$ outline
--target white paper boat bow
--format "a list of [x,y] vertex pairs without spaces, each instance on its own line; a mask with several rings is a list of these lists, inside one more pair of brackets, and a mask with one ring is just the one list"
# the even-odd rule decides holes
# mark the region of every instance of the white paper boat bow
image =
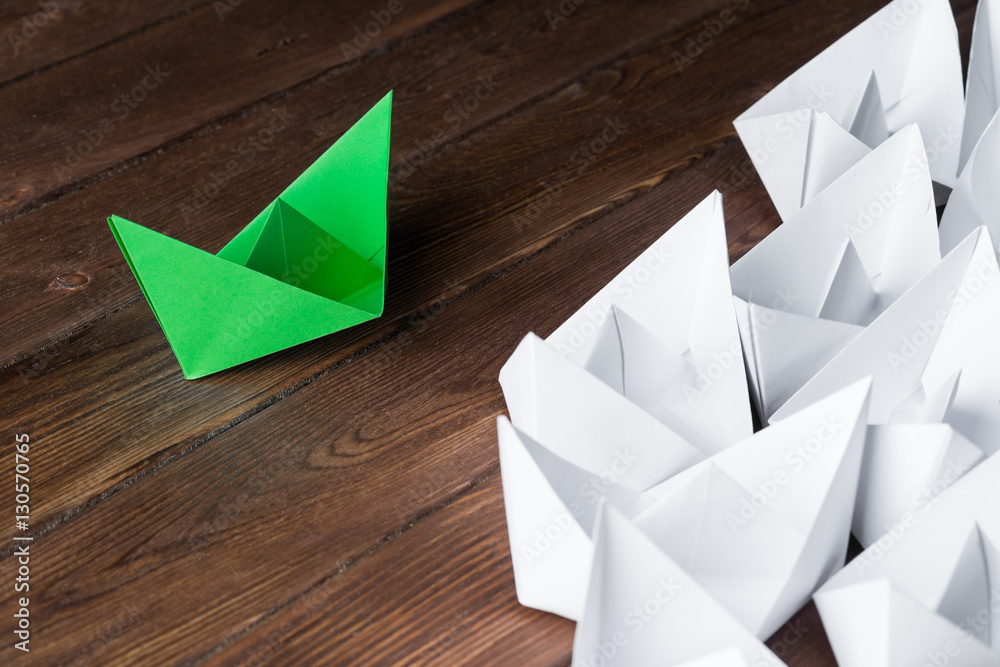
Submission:
[[572,362],[588,370],[651,411],[672,428],[715,452],[752,434],[752,420],[744,371],[740,361],[741,345],[732,300],[722,195],[714,191],[664,234],[552,334],[546,341]]
[[[640,667],[681,665],[694,661],[694,665],[726,666],[743,664],[775,666],[784,664],[733,617],[675,562],[624,516],[608,504],[601,512],[595,537],[596,547],[585,611],[576,629],[573,652],[573,664]],[[727,650],[728,656],[712,655]]]
[[753,396],[762,419],[766,420],[851,340],[940,261],[938,232],[930,174],[918,128],[911,124],[870,152],[735,263],[731,269],[732,289],[737,298],[737,316]]
[[[931,162],[931,172],[935,181],[952,188],[959,170],[964,108],[961,64],[955,23],[948,0],[897,0],[883,8],[788,77],[735,120],[736,129],[783,218],[788,216],[809,199],[802,175],[815,169],[809,149],[827,152],[834,172],[859,153],[858,147],[841,140],[799,141],[793,157],[774,158],[791,130],[780,115],[798,111],[800,123],[810,118],[809,110],[827,113],[842,128],[872,148],[910,123],[918,124]],[[778,187],[782,179],[791,181],[792,187]],[[809,165],[809,170],[795,169],[795,164]],[[797,203],[794,190],[800,190]]]
[[752,437],[671,479],[656,490],[659,500],[636,516],[635,523],[666,553],[759,639],[767,638],[801,608],[818,585],[843,565],[854,509],[865,440],[869,380],[862,380],[763,430]]
[[[578,516],[573,507],[591,509],[597,491],[627,510],[655,486],[753,433],[748,394],[728,272],[728,259],[721,196],[714,192],[666,233],[545,341],[532,334],[527,335],[501,370],[500,378],[511,419],[498,422],[502,471],[517,590],[523,604],[574,618],[578,618],[589,572],[591,513]],[[548,534],[561,537],[554,547]]]
[[1000,514],[1000,457],[990,458],[936,498],[926,497],[898,520],[894,527],[831,579],[814,596],[837,660],[844,667],[887,667],[930,664],[969,667],[1000,666]]

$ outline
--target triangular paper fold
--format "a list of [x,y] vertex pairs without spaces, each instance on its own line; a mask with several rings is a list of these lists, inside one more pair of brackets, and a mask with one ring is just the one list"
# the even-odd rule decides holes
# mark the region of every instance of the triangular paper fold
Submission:
[[871,148],[875,148],[889,137],[888,126],[875,72],[871,71],[861,92],[856,106],[848,112],[850,133]]
[[599,503],[603,498],[631,517],[651,503],[651,499],[619,485],[613,480],[630,462],[622,457],[603,475],[591,474],[567,462],[513,427],[504,416],[497,421],[501,471],[507,520],[517,595],[521,604],[577,620],[582,612],[593,549],[590,537],[595,524]]
[[[769,307],[779,299],[789,312],[815,317],[824,311],[858,317],[852,324],[863,324],[885,309],[936,265],[940,258],[933,193],[919,130],[913,124],[904,128],[862,159],[737,261],[731,268],[732,292],[745,300]],[[859,285],[860,272],[851,253],[856,253],[871,286]],[[879,296],[873,304],[872,290]]]
[[912,511],[914,498],[937,496],[982,460],[983,452],[947,424],[892,424],[869,426],[865,454],[852,531],[863,547],[867,547],[895,526],[908,511]]
[[761,418],[765,421],[818,371],[864,329],[859,326],[825,319],[809,317],[760,306],[734,297],[752,392]]
[[943,254],[949,252],[980,226],[985,225],[994,240],[1000,242],[1000,189],[996,185],[1000,180],[1000,111],[989,122],[964,169],[943,213],[940,226],[940,243]]
[[[780,408],[772,418],[777,419],[801,409],[833,391],[872,373],[874,377],[870,423],[889,423],[895,409],[922,387],[940,387],[960,369],[962,376],[949,422],[988,454],[997,450],[993,434],[1000,433],[1000,416],[993,411],[972,409],[985,400],[981,394],[1000,381],[993,367],[994,355],[989,333],[995,330],[1000,288],[996,259],[988,232],[983,227],[972,234],[862,332]],[[943,345],[940,339],[946,328],[950,333]],[[960,405],[969,405],[969,410],[958,409]]]
[[587,302],[546,340],[564,356],[581,367],[590,368],[595,365],[594,352],[609,350],[601,344],[603,322],[613,315],[612,306],[639,325],[663,347],[665,358],[686,360],[694,368],[694,385],[686,381],[678,388],[685,393],[687,419],[693,421],[712,450],[721,449],[751,435],[752,425],[746,381],[740,359],[740,344],[730,285],[728,252],[721,193],[714,192],[694,208]]
[[[972,151],[1000,106],[1000,64],[997,60],[1000,56],[1000,12],[995,0],[980,0],[977,4],[972,36],[966,92],[965,116],[962,137],[959,169],[964,170]],[[996,238],[996,229],[990,229]]]
[[576,629],[573,652],[574,664],[622,665],[631,667],[680,665],[725,650],[734,649],[751,665],[783,665],[781,661],[748,631],[621,513],[608,504],[603,508],[595,537],[595,552],[585,611]]
[[[878,111],[882,107],[887,133],[894,134],[910,123],[918,124],[929,156],[933,156],[930,168],[934,181],[949,187],[954,187],[959,167],[960,145],[965,106],[962,85],[962,69],[955,23],[950,4],[945,0],[928,0],[924,2],[891,2],[792,74],[736,119],[734,125],[766,186],[782,178],[801,178],[779,160],[769,160],[765,135],[747,131],[748,121],[804,108],[827,112],[835,122],[874,142],[882,133]],[[877,100],[872,83],[877,82]]]
[[557,455],[592,474],[599,475],[611,469],[624,457],[629,463],[617,476],[616,482],[637,492],[645,491],[710,454],[683,438],[599,379],[562,356],[550,345],[533,334],[528,334],[501,370],[500,381],[513,425],[533,439],[542,443]]
[[736,120],[736,128],[781,218],[787,220],[809,201],[870,152],[870,148],[831,118],[829,114],[809,109],[798,109],[766,116]]
[[989,457],[957,482],[937,495],[924,494],[915,499],[911,509],[902,515],[893,527],[827,582],[814,597],[839,664],[848,667],[891,665],[955,664],[971,666],[1000,666],[1000,633],[995,632],[996,609],[1000,608],[1000,556],[997,550],[1000,522],[996,509],[1000,504],[1000,457]]
[[869,381],[859,382],[764,430],[657,487],[655,503],[636,517],[635,522],[655,543],[750,630],[762,639],[771,635],[803,605],[816,587],[843,564],[853,512],[863,453]]

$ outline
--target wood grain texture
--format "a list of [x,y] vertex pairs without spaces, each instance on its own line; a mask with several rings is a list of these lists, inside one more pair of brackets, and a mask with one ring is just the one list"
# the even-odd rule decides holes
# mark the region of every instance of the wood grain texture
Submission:
[[[496,450],[495,418],[505,410],[496,374],[526,332],[546,335],[714,187],[724,193],[731,258],[736,259],[775,227],[778,218],[732,129],[731,120],[792,71],[878,8],[882,1],[588,1],[553,27],[547,16],[559,3],[540,0],[404,2],[404,10],[352,61],[340,46],[387,3],[243,1],[219,17],[217,3],[138,3],[119,21],[111,10],[61,2],[66,19],[79,13],[93,30],[55,23],[24,46],[25,59],[0,69],[0,106],[8,123],[0,162],[13,177],[0,186],[0,398],[0,460],[13,460],[13,433],[32,435],[32,463],[32,653],[27,657],[0,643],[2,664],[515,664],[568,665],[573,623],[517,605],[509,557]],[[384,318],[201,380],[186,383],[106,226],[111,211],[210,251],[217,250],[389,88],[395,89],[387,308]],[[98,124],[112,98],[157,60],[169,63],[170,76],[61,181],[51,164]],[[814,605],[809,605],[769,642],[790,666],[835,665]],[[690,67],[678,72],[672,56],[728,6],[737,18]],[[211,188],[213,177],[265,128],[278,128],[230,182]],[[0,582],[13,580],[12,527],[0,525]],[[969,44],[974,1],[954,2],[963,49]],[[33,5],[19,1],[0,11],[0,28],[15,24]],[[5,583],[0,598],[3,634],[10,637],[13,594]],[[609,125],[617,136],[590,160],[585,149]],[[457,116],[454,106],[487,89],[469,112]],[[13,489],[0,485],[0,508],[14,508]]]
[[0,87],[4,87],[76,59],[83,58],[106,46],[176,19],[204,6],[212,5],[211,0],[167,0],[151,3],[129,0],[113,3],[97,3],[78,0],[8,0],[0,5],[0,54]]

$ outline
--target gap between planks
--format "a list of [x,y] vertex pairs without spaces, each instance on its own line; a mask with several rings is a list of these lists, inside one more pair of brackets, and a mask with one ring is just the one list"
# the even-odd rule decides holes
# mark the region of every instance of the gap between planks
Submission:
[[159,19],[77,53],[39,67],[31,71],[20,74],[0,83],[0,90],[82,58],[110,46],[121,42],[190,14],[213,4],[213,0],[209,0],[201,4],[196,5]]

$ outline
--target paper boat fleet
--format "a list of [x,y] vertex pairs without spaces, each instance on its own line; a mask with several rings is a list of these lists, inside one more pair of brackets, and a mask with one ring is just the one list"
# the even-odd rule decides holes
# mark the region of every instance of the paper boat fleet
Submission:
[[[711,193],[545,340],[529,333],[499,374],[510,416],[497,419],[500,462],[516,588],[520,603],[577,620],[574,665],[779,665],[782,659],[762,644],[814,596],[839,664],[852,665],[1000,665],[1000,462],[1000,271],[997,254],[1000,237],[1000,47],[992,49],[992,34],[1000,30],[1000,2],[979,3],[967,90],[964,96],[955,24],[946,0],[892,3],[800,69],[737,119],[735,125],[784,223],[730,268],[721,194]],[[850,534],[867,550],[844,567]],[[751,405],[765,426],[753,433]]]

